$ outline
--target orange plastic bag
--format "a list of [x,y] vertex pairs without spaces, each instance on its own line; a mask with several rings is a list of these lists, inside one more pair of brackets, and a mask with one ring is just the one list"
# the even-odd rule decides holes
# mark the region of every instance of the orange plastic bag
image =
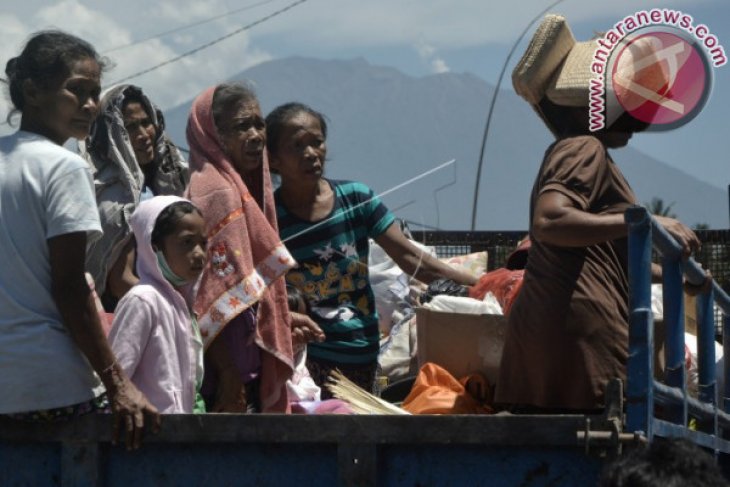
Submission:
[[502,308],[504,316],[507,316],[513,303],[521,288],[524,275],[524,272],[531,243],[530,239],[527,237],[520,242],[515,250],[508,256],[504,267],[481,275],[478,282],[469,288],[469,296],[474,299],[483,300],[488,292],[492,292]]
[[492,391],[486,378],[480,374],[473,374],[458,380],[440,366],[429,362],[422,366],[417,376],[411,391],[402,404],[402,408],[413,414],[488,414],[494,412],[486,403],[491,403]]
[[510,309],[522,285],[524,273],[524,270],[511,270],[504,268],[500,268],[493,271],[483,274],[475,285],[469,288],[469,296],[482,301],[488,292],[492,292],[499,303],[502,307],[504,315],[508,315]]

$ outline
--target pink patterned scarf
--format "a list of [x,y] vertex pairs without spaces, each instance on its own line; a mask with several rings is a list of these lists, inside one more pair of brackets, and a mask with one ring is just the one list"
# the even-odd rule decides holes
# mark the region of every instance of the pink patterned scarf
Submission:
[[[206,221],[209,243],[209,260],[201,278],[194,306],[206,349],[229,321],[258,301],[258,320],[255,341],[261,349],[261,404],[263,412],[289,412],[289,408],[285,384],[293,372],[293,360],[290,321],[283,275],[296,264],[279,237],[271,182],[266,156],[260,170],[250,178],[248,187],[224,152],[219,140],[212,113],[212,99],[215,88],[209,88],[199,95],[193,103],[187,126],[187,137],[190,149],[190,163],[191,177],[186,195],[202,212]],[[262,201],[263,210],[256,201]]]

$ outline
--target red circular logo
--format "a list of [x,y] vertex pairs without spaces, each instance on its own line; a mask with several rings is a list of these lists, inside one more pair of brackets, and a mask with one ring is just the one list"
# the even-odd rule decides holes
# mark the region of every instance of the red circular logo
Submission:
[[711,84],[711,73],[704,54],[696,44],[680,35],[664,31],[656,31],[639,35],[626,42],[617,54],[612,71],[612,87],[618,101],[624,110],[636,119],[650,124],[656,130],[664,130],[681,126],[688,122],[700,112],[708,97]]

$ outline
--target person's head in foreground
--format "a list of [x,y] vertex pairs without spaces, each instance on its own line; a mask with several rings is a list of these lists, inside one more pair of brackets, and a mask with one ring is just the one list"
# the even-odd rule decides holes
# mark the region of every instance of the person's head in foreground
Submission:
[[689,441],[682,439],[663,439],[657,438],[651,445],[630,451],[616,461],[606,467],[599,482],[599,487],[725,487],[729,485],[709,453]]

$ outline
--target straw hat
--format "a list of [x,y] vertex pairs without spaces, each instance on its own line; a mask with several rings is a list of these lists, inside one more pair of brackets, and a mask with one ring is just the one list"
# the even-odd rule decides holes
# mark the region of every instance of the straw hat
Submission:
[[[596,50],[599,46],[596,40],[577,43],[563,15],[548,14],[544,18],[532,38],[525,53],[517,64],[512,74],[512,80],[516,92],[531,104],[550,129],[555,130],[538,107],[544,97],[557,105],[571,107],[588,107],[590,98],[591,68]],[[623,43],[628,48],[619,59],[613,81],[605,87],[607,106],[606,118],[609,126],[625,109],[632,110],[646,101],[644,96],[633,91],[632,87],[637,85],[649,91],[657,92],[663,86],[671,86],[671,77],[662,63],[658,62],[656,55],[663,47],[658,39],[648,36]],[[623,106],[617,103],[620,95]],[[682,57],[678,62],[684,62]]]
[[543,20],[532,38],[526,51],[514,69],[512,76],[515,91],[532,105],[537,105],[545,95],[556,104],[566,106],[587,106],[589,98],[589,87],[591,75],[590,65],[596,46],[595,41],[581,42],[576,41],[564,17],[549,13]]

